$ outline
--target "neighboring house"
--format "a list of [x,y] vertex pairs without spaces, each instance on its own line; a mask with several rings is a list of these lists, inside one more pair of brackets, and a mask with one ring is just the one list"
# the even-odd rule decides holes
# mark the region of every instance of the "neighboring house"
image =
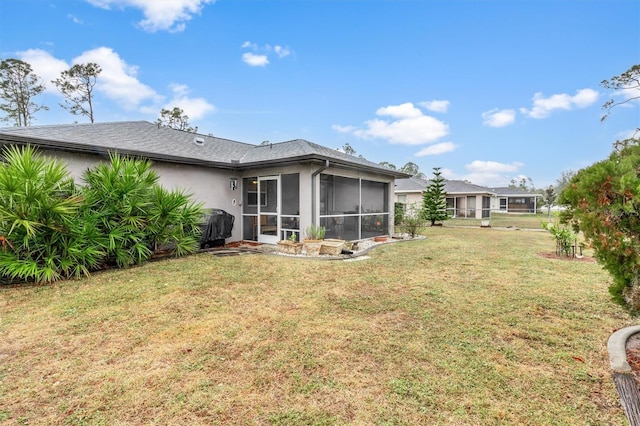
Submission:
[[[498,195],[488,188],[472,184],[464,181],[456,180],[444,180],[444,189],[446,193],[447,208],[448,214],[452,217],[475,218],[480,219],[490,217],[491,207],[491,200]],[[427,187],[430,181],[415,177],[411,177],[407,179],[396,179],[396,184],[395,191],[396,201],[405,204],[405,206],[414,206],[419,210],[422,205],[422,193]]]
[[[451,217],[473,218],[480,219],[490,217],[491,212],[520,213],[537,213],[538,200],[542,195],[515,188],[506,187],[493,189],[458,180],[444,180],[448,212]],[[406,179],[396,179],[395,196],[396,202],[402,203],[406,206],[414,205],[419,209],[422,204],[422,194],[428,185],[430,181],[414,177]]]
[[294,234],[304,239],[304,229],[313,223],[327,226],[326,237],[354,240],[391,233],[393,222],[393,191],[395,178],[404,178],[408,175],[366,160],[300,139],[264,145],[255,145],[166,128],[144,121],[0,128],[0,145],[30,145],[38,148],[43,154],[62,160],[75,178],[80,178],[84,170],[108,158],[113,152],[152,160],[162,185],[169,189],[184,188],[206,207],[221,209],[235,216],[235,224],[230,241],[251,240],[273,244]]
[[543,197],[541,194],[534,193],[520,188],[504,187],[498,187],[491,190],[497,193],[497,205],[492,207],[493,211],[513,213],[536,213],[538,208],[538,199]]

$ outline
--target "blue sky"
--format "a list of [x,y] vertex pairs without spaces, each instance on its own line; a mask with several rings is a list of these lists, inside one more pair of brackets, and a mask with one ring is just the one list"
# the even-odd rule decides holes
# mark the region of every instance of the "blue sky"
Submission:
[[599,84],[640,62],[640,0],[118,0],[0,0],[0,57],[27,60],[49,86],[39,100],[51,109],[37,113],[34,125],[86,122],[87,118],[74,116],[58,106],[61,99],[50,81],[75,63],[97,62],[102,68],[95,95],[95,121],[156,120],[162,108],[181,107],[201,133],[250,143],[275,142],[301,138],[336,149],[349,143],[357,153],[374,162],[387,161],[399,167],[412,161],[429,177],[433,167],[441,167],[448,179],[466,179],[478,185],[505,186],[514,178],[529,177],[537,188],[553,184],[565,170],[577,170],[607,157],[615,140],[627,137],[640,125],[640,109],[637,103],[615,109],[608,120],[601,124],[602,104],[614,95]]

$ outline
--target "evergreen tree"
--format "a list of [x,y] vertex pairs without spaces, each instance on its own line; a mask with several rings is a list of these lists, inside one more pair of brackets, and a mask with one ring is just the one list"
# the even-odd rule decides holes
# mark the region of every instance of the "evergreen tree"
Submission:
[[64,98],[64,104],[59,105],[74,115],[83,115],[88,117],[91,123],[94,123],[93,98],[93,93],[98,77],[102,70],[98,64],[95,63],[75,64],[68,70],[63,71],[58,79],[52,81],[56,86]]
[[40,94],[44,91],[45,87],[41,80],[37,75],[33,73],[31,65],[23,61],[17,59],[9,58],[0,62],[0,98],[6,102],[0,104],[0,110],[7,114],[0,120],[4,121],[13,122],[14,126],[29,126],[33,118],[33,115],[40,110],[49,110],[46,106],[38,105],[33,102],[33,98]]
[[431,226],[434,226],[438,222],[448,219],[447,211],[446,194],[444,187],[444,178],[441,176],[440,167],[435,167],[433,170],[434,177],[431,179],[429,184],[423,193],[423,200],[421,214],[423,219],[431,222]]
[[[171,110],[163,108],[160,112],[160,118],[157,119],[156,123],[160,126],[193,133],[197,133],[199,127],[192,127],[189,122],[189,116],[185,114],[183,110],[179,107],[175,107]],[[262,143],[267,144],[270,142],[266,141]]]
[[550,217],[551,208],[554,204],[557,198],[557,194],[554,187],[550,185],[550,186],[544,191],[542,200],[545,207],[547,207],[548,211],[548,217]]

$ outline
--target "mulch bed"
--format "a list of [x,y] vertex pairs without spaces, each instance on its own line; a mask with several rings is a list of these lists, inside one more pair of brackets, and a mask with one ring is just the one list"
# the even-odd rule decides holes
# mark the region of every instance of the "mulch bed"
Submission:
[[549,259],[563,260],[567,261],[588,262],[596,262],[596,259],[588,256],[576,257],[561,255],[554,253],[538,253],[538,256]]

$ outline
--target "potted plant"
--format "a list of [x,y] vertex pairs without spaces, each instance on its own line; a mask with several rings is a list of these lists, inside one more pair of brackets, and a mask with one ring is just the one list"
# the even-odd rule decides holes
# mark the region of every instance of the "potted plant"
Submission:
[[287,240],[282,240],[277,243],[281,252],[288,254],[299,254],[302,252],[303,244],[297,241],[297,237],[295,233],[292,233]]
[[323,226],[313,224],[306,228],[305,233],[305,238],[303,242],[304,249],[307,254],[311,256],[316,256],[320,254],[320,251],[326,230],[324,226]]

